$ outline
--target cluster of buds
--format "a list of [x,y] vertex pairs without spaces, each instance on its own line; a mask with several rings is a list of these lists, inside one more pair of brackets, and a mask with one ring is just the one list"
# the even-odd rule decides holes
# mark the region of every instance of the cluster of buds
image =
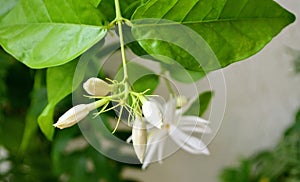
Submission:
[[[162,151],[164,145],[163,144],[166,137],[171,137],[175,143],[190,153],[203,154],[209,154],[208,150],[200,139],[190,136],[192,132],[202,133],[206,133],[210,132],[207,121],[197,116],[184,116],[183,114],[187,111],[194,101],[196,99],[188,99],[184,96],[180,96],[176,98],[171,97],[169,101],[163,104],[158,102],[154,97],[145,96],[145,92],[139,93],[130,90],[127,82],[121,82],[111,81],[111,84],[108,83],[98,78],[89,78],[83,85],[84,90],[88,93],[90,97],[98,99],[94,102],[87,104],[80,104],[75,106],[62,115],[54,125],[56,127],[62,129],[73,126],[84,118],[93,110],[102,107],[99,112],[95,113],[96,116],[109,110],[120,107],[117,124],[113,132],[114,133],[118,127],[124,106],[129,113],[128,119],[128,123],[132,128],[132,135],[127,141],[132,141],[134,150],[140,162],[143,163],[143,169],[153,160],[153,154],[157,150]],[[107,108],[110,102],[118,103],[111,108]],[[158,158],[162,159],[162,154],[159,152]],[[128,100],[128,98],[130,98],[130,105]]]
[[[122,115],[123,107],[126,107],[126,109],[129,113],[128,123],[132,126],[132,134],[133,146],[139,160],[140,160],[142,163],[146,153],[147,135],[146,124],[144,119],[142,116],[141,106],[143,102],[147,102],[147,100],[143,93],[139,93],[129,90],[127,83],[119,83],[116,81],[110,81],[110,84],[101,79],[93,77],[87,80],[83,85],[84,90],[88,93],[90,98],[100,99],[88,104],[80,104],[73,107],[63,114],[53,126],[62,129],[73,126],[82,120],[92,111],[98,108],[102,107],[99,112],[93,114],[97,115],[96,116],[100,114],[116,108],[120,106],[121,107],[116,127],[113,131],[113,133],[116,131]],[[111,108],[107,108],[110,102],[118,103]],[[130,96],[132,104],[128,105],[128,100]]]
[[[73,126],[86,117],[91,111],[104,105],[108,103],[109,99],[108,98],[104,98],[102,99],[97,101],[89,104],[80,104],[75,106],[62,115],[54,125],[54,127],[56,127],[60,129],[62,129]],[[100,97],[106,96],[108,94],[113,90],[113,85],[109,84],[106,82],[98,78],[89,78],[83,85],[84,90],[89,94],[93,96]]]

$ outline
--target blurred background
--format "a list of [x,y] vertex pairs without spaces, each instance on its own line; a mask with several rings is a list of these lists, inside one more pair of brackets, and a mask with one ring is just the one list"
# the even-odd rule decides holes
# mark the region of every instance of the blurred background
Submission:
[[[208,147],[211,153],[209,156],[202,156],[192,155],[180,150],[160,164],[156,163],[150,165],[147,170],[141,170],[139,165],[134,166],[115,162],[105,157],[99,153],[84,140],[78,127],[73,127],[56,133],[53,142],[48,141],[41,133],[34,122],[34,118],[46,104],[46,92],[44,80],[45,70],[31,70],[16,61],[0,49],[0,175],[0,181],[112,181],[170,181],[174,182],[191,181],[215,182],[220,181],[230,181],[234,182],[257,181],[264,182],[273,181],[300,182],[300,129],[299,124],[295,122],[295,116],[300,107],[300,74],[296,72],[300,71],[300,23],[298,17],[295,22],[286,28],[276,37],[259,53],[244,61],[233,64],[226,68],[209,74],[210,81],[221,85],[224,81],[217,78],[220,73],[224,75],[226,83],[226,92],[221,88],[216,87],[212,88],[208,80],[204,79],[197,84],[200,90],[213,90],[215,94],[210,107],[205,114],[205,119],[219,110],[223,110],[217,106],[224,104],[224,96],[226,100],[226,105],[223,121],[211,119],[211,124],[217,126]],[[280,4],[299,17],[300,13],[300,0],[277,0]],[[71,97],[67,97],[56,109],[56,119],[71,106]],[[25,125],[33,125],[32,130],[23,133]],[[269,171],[264,169],[274,169],[280,166],[284,166],[277,170]],[[45,103],[35,103],[44,99]],[[18,77],[13,73],[19,72]],[[120,137],[127,138],[126,134]],[[26,139],[30,138],[29,143]]]
[[[124,173],[125,176],[133,176],[145,182],[156,181],[169,181],[176,182],[189,181],[214,182],[219,181],[219,176],[224,168],[230,166],[238,166],[241,159],[249,157],[263,150],[272,150],[277,144],[282,137],[285,130],[291,126],[294,122],[295,115],[300,106],[300,75],[295,72],[299,66],[300,52],[300,24],[299,20],[300,10],[300,1],[296,0],[278,0],[277,2],[295,14],[297,18],[293,24],[285,29],[276,37],[259,53],[244,61],[233,64],[226,68],[216,72],[223,72],[226,81],[227,95],[227,100],[224,118],[218,131],[212,142],[208,146],[211,153],[209,156],[199,156],[191,155],[183,151],[179,151],[174,155],[164,161],[163,164],[153,164],[145,171],[127,169]],[[223,100],[218,100],[219,96],[223,94],[223,89],[214,88],[215,97],[212,101],[212,105],[216,105]],[[199,84],[201,89],[209,89],[209,84],[203,79]],[[213,72],[208,76],[212,78],[219,73]],[[298,158],[300,158],[300,146],[298,143]],[[231,181],[252,181],[243,179],[237,180],[232,179]],[[208,109],[206,115],[208,118],[210,112]]]

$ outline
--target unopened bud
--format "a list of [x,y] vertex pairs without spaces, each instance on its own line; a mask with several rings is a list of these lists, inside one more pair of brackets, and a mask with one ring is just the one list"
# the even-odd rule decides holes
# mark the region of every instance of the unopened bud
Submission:
[[141,118],[137,117],[134,121],[132,131],[132,139],[134,150],[137,156],[141,163],[143,163],[145,157],[147,145],[147,134],[146,125],[144,121]]
[[183,107],[184,106],[187,104],[188,104],[188,99],[184,96],[178,96],[176,99],[176,107],[179,108]]
[[108,93],[112,91],[112,89],[111,85],[107,83],[101,79],[93,77],[91,78],[89,78],[83,85],[84,90],[89,94],[91,95],[98,96],[104,96],[108,94]]
[[146,120],[154,126],[158,128],[161,128],[162,124],[163,126],[162,119],[162,112],[157,103],[153,101],[145,101],[142,106],[142,111],[144,116]]
[[88,115],[90,111],[87,105],[85,104],[79,104],[81,105],[77,105],[68,110],[67,112],[63,114],[53,126],[58,128],[63,129],[69,127],[70,127],[76,124]]

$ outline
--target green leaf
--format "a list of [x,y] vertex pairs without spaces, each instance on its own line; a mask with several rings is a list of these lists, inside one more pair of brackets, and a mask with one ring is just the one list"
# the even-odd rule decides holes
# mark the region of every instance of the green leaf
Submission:
[[41,114],[39,115],[38,119],[38,123],[41,130],[44,134],[48,140],[52,141],[53,135],[54,135],[53,118],[54,113],[55,105],[51,104],[48,104]]
[[89,1],[94,7],[98,7],[99,3],[100,5],[101,0],[89,0]]
[[81,80],[83,79],[84,75],[80,75],[82,76],[76,80],[79,82],[76,82],[73,88],[73,81],[75,70],[77,66],[78,60],[75,60],[61,66],[48,68],[47,73],[47,85],[48,105],[46,106],[41,114],[38,119],[38,123],[42,131],[49,140],[52,140],[53,134],[54,134],[53,119],[54,110],[57,103],[58,103],[73,91],[73,89],[76,89],[80,83]]
[[133,87],[134,91],[139,92],[143,92],[148,89],[151,89],[146,93],[149,94],[150,94],[154,92],[159,83],[159,77],[151,70],[139,64],[133,62],[129,62],[131,63],[127,64],[128,78],[131,83],[133,83]]
[[1,3],[0,10],[0,19],[6,15],[13,7],[17,4],[18,0],[0,0],[0,5]]
[[[213,95],[213,92],[211,91],[208,91],[201,93],[198,98],[192,105],[189,110],[184,114],[188,115],[197,115],[201,117],[207,109],[209,105]],[[200,103],[200,107],[199,105]]]
[[78,1],[68,0],[64,1],[56,0],[20,0],[18,4],[4,17],[0,23],[0,43],[5,50],[17,59],[32,68],[42,68],[61,65],[70,61],[77,57],[99,41],[106,35],[106,30],[103,26],[104,17],[99,10],[94,7],[87,1]]
[[143,92],[148,89],[151,89],[145,94],[152,94],[155,90],[159,83],[159,77],[156,75],[147,75],[140,78],[134,82],[133,87],[134,91],[139,92]]
[[[209,71],[224,67],[232,63],[246,58],[256,53],[260,50],[275,36],[286,26],[295,20],[295,16],[284,9],[272,0],[213,0],[215,1],[207,0],[149,0],[148,2],[136,10],[132,18],[133,20],[149,18],[153,18],[170,20],[175,22],[161,21],[150,21],[138,20],[132,30],[134,36],[138,39],[139,43],[149,54],[166,56],[178,62],[187,69],[201,72],[202,70]],[[217,57],[220,65],[209,65],[211,61],[200,60],[201,68],[195,56],[188,53],[176,44],[162,41],[165,37],[169,37],[173,36],[175,40],[184,43],[184,48],[193,45],[197,45],[189,33],[184,29],[179,27],[176,23],[183,25],[191,29],[203,38],[211,48]],[[165,61],[161,56],[160,61]],[[194,47],[198,50],[202,47]]]
[[208,91],[201,93],[198,98],[200,102],[199,115],[200,116],[202,116],[207,109],[209,105],[213,95],[213,92],[211,91]]
[[164,64],[163,63],[161,64],[164,69],[168,70],[169,73],[172,78],[180,82],[187,83],[192,83],[198,80],[199,80],[205,76],[205,74],[204,72],[200,72],[196,71],[187,70],[181,66],[176,64],[172,65]]
[[107,20],[108,21],[110,22],[114,20],[116,16],[115,15],[115,10],[114,1],[112,0],[101,0],[100,5],[99,3],[98,9],[103,13]]
[[31,94],[31,102],[25,118],[25,126],[22,139],[19,150],[23,155],[28,146],[32,140],[32,138],[37,130],[38,122],[37,124],[38,116],[40,115],[47,103],[47,98],[46,89],[44,85],[42,84],[44,76],[43,71],[39,70],[35,73],[34,85],[33,90]]
[[[151,89],[146,93],[149,94],[150,94],[154,92],[159,83],[159,77],[151,70],[137,63],[133,62],[129,62],[127,63],[128,79],[129,83],[132,84],[134,91],[139,92],[143,92],[147,90],[147,89]],[[116,73],[115,79],[121,81],[123,78],[123,68],[122,66],[117,74]]]
[[[73,87],[73,81],[74,75],[78,62],[78,60],[73,60],[75,61],[72,61],[67,64],[61,66],[48,68],[47,71],[47,82],[48,98],[48,102],[53,105],[56,104],[63,99],[63,98],[71,93],[73,89],[76,89],[79,84],[79,82],[75,83],[74,88]],[[78,81],[81,81],[85,75],[81,75],[81,78],[78,79]]]
[[130,19],[133,14],[137,8],[143,4],[144,4],[143,0],[121,0],[120,3],[122,15],[123,16],[128,19]]

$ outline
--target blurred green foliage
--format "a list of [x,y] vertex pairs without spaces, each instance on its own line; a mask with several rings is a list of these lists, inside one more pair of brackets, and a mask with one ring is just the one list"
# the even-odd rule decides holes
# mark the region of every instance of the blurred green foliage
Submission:
[[296,73],[300,73],[300,50],[297,50],[295,49],[290,48],[288,49],[290,54],[294,56],[294,68]]
[[[77,126],[57,132],[53,139],[53,142],[48,141],[37,126],[37,120],[38,116],[47,103],[46,80],[46,70],[31,70],[21,63],[17,61],[0,49],[0,127],[0,181],[34,182],[59,181],[81,182],[82,181],[106,181],[110,182],[127,181],[135,181],[121,178],[121,172],[127,164],[122,164],[107,158],[98,152],[87,143],[84,140],[78,127]],[[71,97],[69,96],[56,106],[54,118],[56,119],[65,111],[71,107]],[[79,140],[85,144],[76,147]],[[75,147],[70,147],[73,143]]]
[[266,151],[261,152],[249,158],[241,160],[239,166],[227,168],[223,170],[220,176],[221,181],[226,182],[300,182],[300,109],[295,117],[295,121],[290,128],[289,128],[284,132],[283,136],[274,149]]

